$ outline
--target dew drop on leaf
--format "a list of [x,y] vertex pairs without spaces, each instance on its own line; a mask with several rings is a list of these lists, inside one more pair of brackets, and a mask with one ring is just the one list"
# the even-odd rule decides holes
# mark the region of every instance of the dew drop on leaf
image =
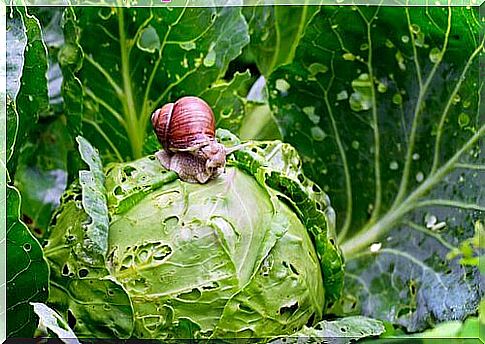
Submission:
[[349,61],[354,61],[356,57],[355,56],[354,54],[350,53],[346,53],[342,55],[343,59]]
[[437,63],[441,61],[442,55],[440,49],[439,49],[435,47],[434,49],[433,47],[429,53],[429,57],[431,62],[433,63]]
[[420,31],[420,27],[418,25],[414,24],[413,23],[410,27],[412,32],[415,34],[418,34]]
[[317,126],[315,126],[311,128],[311,134],[312,138],[316,141],[323,141],[326,136],[325,132],[319,127]]
[[404,43],[408,43],[409,41],[409,36],[405,35],[404,34],[401,38],[402,42]]
[[277,79],[275,85],[276,88],[281,94],[283,96],[287,95],[290,85],[286,80],[282,79]]
[[191,41],[187,42],[184,42],[179,44],[180,48],[184,50],[188,51],[192,50],[196,48],[196,43]]
[[328,71],[328,67],[327,66],[320,63],[312,63],[308,68],[309,72],[314,76],[318,74],[319,73],[325,73]]
[[383,83],[379,83],[377,87],[378,92],[383,93],[385,93],[387,90],[387,86]]
[[337,99],[338,101],[348,99],[348,94],[346,90],[344,90],[342,91],[337,94]]
[[353,149],[357,149],[355,150],[359,149],[360,144],[359,141],[354,140],[353,142],[352,140],[352,145],[351,143]]
[[402,97],[400,93],[396,93],[392,98],[392,102],[397,105],[401,105],[402,103]]
[[416,181],[418,182],[422,182],[424,180],[424,176],[423,171],[422,173],[421,171],[417,173],[416,176]]
[[418,153],[414,153],[412,156],[412,159],[416,161],[417,160],[419,160],[420,156]]
[[457,94],[453,97],[452,101],[454,105],[458,104],[460,102],[461,98],[459,94]]
[[397,161],[393,161],[389,164],[389,168],[392,170],[397,170],[399,166]]
[[203,61],[204,66],[208,67],[212,67],[215,63],[216,61],[216,52],[214,49],[214,43],[212,43],[209,50],[208,54],[206,56]]
[[470,117],[465,113],[460,113],[460,115],[458,117],[458,123],[461,129],[467,126],[470,122]]

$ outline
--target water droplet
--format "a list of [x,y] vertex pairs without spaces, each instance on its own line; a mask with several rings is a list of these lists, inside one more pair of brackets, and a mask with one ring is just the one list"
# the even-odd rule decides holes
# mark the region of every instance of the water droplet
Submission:
[[418,153],[414,153],[412,156],[412,159],[416,161],[417,160],[419,160],[420,156]]
[[204,66],[208,67],[212,67],[215,64],[216,60],[216,52],[214,49],[215,44],[213,43],[212,43],[209,49],[209,51],[203,61]]
[[430,50],[429,55],[430,60],[432,63],[436,63],[440,62],[442,57],[441,50],[435,47]]
[[398,63],[399,68],[404,71],[406,70],[406,67],[404,61],[405,61],[403,56],[401,52],[399,51],[397,51],[395,55],[395,57]]
[[387,90],[387,86],[383,83],[379,82],[379,83],[377,87],[378,92],[383,93],[385,93]]
[[344,90],[342,91],[337,94],[337,99],[338,101],[348,99],[348,94],[346,90]]
[[399,166],[397,161],[393,161],[389,164],[389,168],[392,170],[397,170]]
[[388,39],[386,39],[385,45],[387,46],[385,47],[392,48],[394,47],[394,44]]
[[416,181],[420,183],[421,182],[424,180],[424,176],[423,171],[422,173],[421,171],[417,173],[416,176]]
[[471,104],[471,101],[469,100],[465,100],[463,103],[463,107],[465,108],[469,108]]
[[440,230],[446,227],[447,223],[443,221],[441,222],[440,222],[434,225],[431,229],[431,230],[436,231]]
[[452,102],[455,105],[459,103],[461,99],[461,98],[459,94],[457,94],[453,97]]
[[28,99],[31,103],[32,102],[34,98],[32,97],[34,96],[30,95],[29,94]]
[[465,113],[460,113],[460,115],[458,117],[458,123],[461,129],[467,126],[470,122],[470,117]]
[[436,216],[430,214],[426,214],[425,217],[425,224],[426,228],[431,228],[436,224],[437,220]]
[[359,141],[353,140],[351,146],[352,144],[352,148],[357,150],[358,149],[360,145]]
[[290,85],[286,80],[282,79],[277,79],[275,83],[275,85],[276,89],[280,92],[282,96],[286,96],[290,87]]
[[191,41],[187,42],[184,42],[179,44],[180,48],[184,50],[188,51],[192,50],[196,48],[196,43]]
[[354,111],[362,111],[369,110],[372,106],[372,83],[369,78],[369,74],[363,73],[357,79],[353,80],[351,85],[354,90],[349,99],[350,108]]
[[369,49],[369,45],[367,43],[363,43],[362,45],[361,43],[360,50],[363,51],[367,50]]
[[322,141],[325,139],[326,135],[324,131],[319,127],[317,126],[315,126],[311,128],[311,132],[312,138],[316,141]]
[[414,24],[413,23],[410,27],[411,31],[415,34],[418,34],[420,31],[420,27],[418,25]]
[[308,69],[312,76],[314,76],[318,74],[319,73],[325,73],[328,71],[328,67],[325,65],[318,63],[312,63],[308,68]]
[[342,55],[343,59],[349,61],[354,61],[355,59],[355,55],[351,53],[346,53]]
[[409,41],[409,36],[405,35],[404,34],[401,38],[402,42],[404,43],[408,43]]
[[392,98],[392,102],[397,105],[401,105],[403,100],[401,94],[399,93],[395,93],[397,94],[394,94]]
[[374,253],[378,252],[381,248],[382,247],[382,243],[378,242],[380,243],[373,243],[370,247],[370,251]]
[[318,124],[320,120],[320,116],[316,115],[315,112],[315,107],[313,106],[303,107],[303,111],[314,124]]

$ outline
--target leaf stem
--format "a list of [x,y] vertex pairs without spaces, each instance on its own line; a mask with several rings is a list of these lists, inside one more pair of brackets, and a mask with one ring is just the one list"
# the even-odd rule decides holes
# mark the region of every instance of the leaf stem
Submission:
[[130,73],[129,48],[126,41],[124,22],[124,8],[118,8],[118,24],[120,40],[121,60],[122,67],[123,89],[125,97],[121,98],[126,119],[126,124],[125,128],[127,132],[131,145],[133,156],[136,159],[142,157],[142,147],[145,129],[144,128],[140,128],[137,116],[136,111],[131,82]]
[[355,236],[341,245],[342,250],[345,258],[348,259],[358,254],[391,230],[395,224],[400,221],[403,216],[416,207],[416,202],[430,190],[434,186],[442,180],[452,169],[456,168],[456,164],[461,155],[473,146],[485,133],[485,124],[443,165],[433,173],[429,175],[423,183],[403,201],[398,204],[392,206],[390,210],[378,221],[372,225],[363,227]]

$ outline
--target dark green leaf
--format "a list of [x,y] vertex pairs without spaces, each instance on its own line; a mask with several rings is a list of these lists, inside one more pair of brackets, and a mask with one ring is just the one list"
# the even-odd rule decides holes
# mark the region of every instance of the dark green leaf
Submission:
[[59,52],[58,58],[61,69],[63,78],[62,83],[61,92],[64,104],[64,113],[67,119],[67,126],[73,136],[79,134],[81,127],[81,121],[83,109],[83,91],[81,83],[75,74],[80,70],[82,63],[82,50],[79,44],[78,39],[75,13],[73,7],[65,8],[62,24],[65,38],[65,43],[62,47]]
[[37,326],[37,319],[29,302],[45,302],[48,295],[48,287],[49,271],[40,246],[36,239],[31,234],[23,222],[19,221],[20,211],[20,195],[15,187],[7,186],[7,202],[6,206],[7,220],[7,274],[6,278],[7,282],[7,337],[26,338],[31,338]]
[[[85,94],[84,113],[84,133],[101,151],[108,161],[129,159],[141,157],[146,134],[150,126],[149,120],[152,112],[157,108],[184,95],[200,95],[224,75],[230,61],[237,57],[248,42],[247,25],[238,7],[216,8],[212,7],[200,8],[181,7],[167,8],[93,8],[84,7],[76,9],[80,36],[79,42],[84,52],[83,66],[79,73]],[[222,117],[222,124],[237,127],[241,117],[239,111],[234,110],[231,115],[238,119],[223,118],[228,112],[229,100],[226,95],[215,114]],[[221,91],[221,87],[233,90],[247,76],[243,75],[238,76],[226,86],[216,86],[217,90],[209,91],[208,98]]]
[[484,207],[481,196],[484,192],[484,156],[477,144],[485,132],[485,126],[479,117],[479,93],[483,84],[475,76],[478,72],[478,56],[483,48],[477,9],[460,7],[449,8],[341,7],[324,6],[309,25],[296,53],[293,64],[279,68],[269,79],[270,103],[281,128],[284,139],[295,146],[303,156],[305,172],[329,194],[338,212],[339,241],[347,261],[347,275],[344,301],[336,311],[344,313],[361,313],[405,326],[410,331],[420,330],[433,322],[464,318],[475,311],[484,292],[477,269],[465,267],[447,259],[447,253],[473,234],[477,221],[483,221]]
[[288,63],[292,61],[299,41],[304,32],[306,26],[318,8],[317,6],[252,6],[244,8],[244,13],[249,26],[251,41],[249,48],[255,58],[257,66],[263,75],[268,76],[279,66]]
[[[45,113],[49,108],[49,103],[47,83],[47,51],[42,36],[40,25],[37,19],[28,13],[26,7],[16,7],[12,10],[14,14],[13,19],[9,19],[10,37],[7,50],[11,52],[9,58],[13,58],[9,65],[8,86],[10,97],[14,100],[18,114],[18,125],[16,142],[24,143],[30,131],[38,120],[40,114]],[[14,154],[9,161],[9,168],[12,179],[14,174],[14,168],[21,145],[18,145],[11,154]],[[16,141],[9,138],[9,142]],[[20,13],[20,18],[16,15]],[[22,70],[21,74],[18,72]]]
[[11,159],[14,149],[17,136],[18,124],[18,115],[15,103],[7,94],[6,104],[7,120],[6,127],[7,139],[6,146],[7,144],[6,160],[7,162]]
[[47,229],[53,211],[59,204],[61,196],[67,186],[67,156],[73,144],[64,124],[64,118],[60,118],[48,124],[40,124],[33,129],[31,139],[25,143],[18,161],[15,183],[22,196],[22,215],[24,220],[36,237],[43,237]]

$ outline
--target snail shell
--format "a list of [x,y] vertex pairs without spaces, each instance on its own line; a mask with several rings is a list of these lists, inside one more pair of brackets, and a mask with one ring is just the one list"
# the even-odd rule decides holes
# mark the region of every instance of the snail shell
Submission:
[[223,145],[219,144],[215,138],[215,122],[214,115],[209,105],[200,98],[188,96],[180,99],[173,103],[166,104],[152,114],[151,120],[158,139],[164,149],[156,154],[160,162],[165,168],[176,172],[183,181],[204,183],[216,177],[223,172],[226,161],[226,151]]
[[213,111],[206,102],[196,97],[188,96],[179,99],[174,103],[169,103],[154,112],[151,119],[154,128],[159,141],[164,149],[170,152],[185,151],[195,150],[214,141],[215,131],[215,123]]

